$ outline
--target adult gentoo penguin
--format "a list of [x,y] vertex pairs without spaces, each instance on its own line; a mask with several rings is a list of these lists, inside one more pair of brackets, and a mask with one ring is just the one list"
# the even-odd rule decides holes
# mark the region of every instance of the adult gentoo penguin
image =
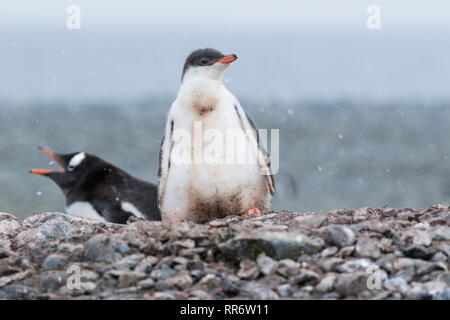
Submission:
[[133,215],[151,220],[161,220],[160,212],[157,206],[157,187],[153,184],[135,178],[119,168],[107,162],[96,156],[82,152],[66,154],[57,154],[40,147],[39,149],[50,157],[62,168],[58,171],[43,169],[31,169],[30,173],[46,176],[53,180],[62,190],[66,198],[66,212],[71,215],[80,216],[117,223],[126,223],[129,217]]
[[[226,68],[237,59],[237,55],[225,55],[214,49],[207,48],[194,51],[187,58],[184,65],[181,84],[178,94],[169,111],[163,139],[161,145],[158,178],[158,203],[163,219],[168,218],[176,220],[190,220],[201,222],[230,215],[260,213],[260,210],[269,210],[271,197],[275,192],[275,186],[266,151],[260,142],[257,128],[234,95],[224,86],[221,80]],[[226,137],[230,132],[239,133],[236,145],[230,145],[233,139],[222,139],[217,145],[221,146],[213,157],[217,161],[206,161],[209,145],[212,141],[211,136]],[[244,162],[227,161],[233,157],[232,149],[237,145],[245,147],[239,150],[249,151]],[[183,142],[184,146],[178,146],[186,132],[191,138],[190,143]],[[205,135],[195,132],[200,126]],[[184,153],[184,158],[179,156]]]

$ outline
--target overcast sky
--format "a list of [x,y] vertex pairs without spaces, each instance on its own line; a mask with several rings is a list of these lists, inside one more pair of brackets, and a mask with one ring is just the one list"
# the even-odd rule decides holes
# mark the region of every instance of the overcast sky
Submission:
[[[256,97],[262,94],[270,96],[335,98],[340,96],[385,98],[404,97],[450,97],[449,87],[450,79],[450,0],[317,0],[313,1],[287,0],[282,1],[260,0],[183,0],[160,1],[138,0],[5,0],[0,2],[0,97],[84,97],[104,98],[112,95],[134,97],[175,93],[179,84],[181,68],[185,58],[192,50],[202,47],[214,47],[225,52],[238,54],[239,59],[226,74],[225,80],[232,90],[241,96]],[[366,26],[367,8],[375,3],[381,9],[381,31],[369,31]],[[68,5],[79,5],[81,12],[81,29],[76,31],[66,29],[67,11]]]
[[406,28],[429,27],[450,28],[450,1],[444,0],[380,0],[376,1],[358,0],[285,0],[281,1],[265,0],[228,0],[224,1],[194,0],[151,1],[147,0],[71,0],[41,0],[37,1],[23,0],[0,1],[0,24],[20,26],[27,24],[58,24],[66,18],[65,10],[69,4],[79,5],[82,11],[84,26],[102,25],[110,27],[115,25],[120,27],[147,24],[201,24],[205,27],[235,24],[240,25],[284,25],[299,26],[307,24],[324,27],[349,27],[361,25],[361,19],[365,19],[365,9],[370,5],[374,4],[379,5],[382,11],[384,27],[401,27]]

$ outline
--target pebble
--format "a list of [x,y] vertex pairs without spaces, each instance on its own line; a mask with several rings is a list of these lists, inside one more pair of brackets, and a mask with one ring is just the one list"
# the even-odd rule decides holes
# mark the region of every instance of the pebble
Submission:
[[303,285],[305,283],[310,281],[319,279],[319,275],[315,272],[311,270],[302,270],[298,276],[293,277],[292,282],[299,285]]
[[237,275],[239,278],[246,279],[255,279],[257,278],[259,274],[259,270],[257,265],[254,261],[247,259],[246,259],[242,261],[241,260],[239,272],[238,270]]
[[365,272],[369,266],[373,264],[370,260],[363,258],[360,259],[350,260],[343,263],[336,268],[337,271],[341,273],[352,273],[358,271],[360,271]]
[[122,257],[122,254],[129,252],[129,247],[121,240],[116,237],[108,236],[104,234],[99,234],[94,236],[87,241],[85,245],[83,254],[85,259],[95,262],[102,262],[111,263],[119,261]]
[[257,282],[253,281],[249,281],[242,287],[242,291],[244,292],[248,295],[250,299],[259,300],[274,300],[279,299],[279,296],[272,289],[265,286],[263,286]]
[[326,249],[322,250],[321,255],[323,257],[329,257],[333,256],[338,252],[338,248],[333,246],[332,247],[324,248]]
[[415,245],[408,247],[403,249],[402,252],[407,256],[413,258],[428,260],[433,256],[433,252],[429,249],[422,246],[413,246]]
[[153,279],[149,278],[147,278],[147,279],[139,281],[138,284],[139,287],[145,290],[147,290],[153,288],[155,283],[154,283]]
[[334,274],[328,274],[320,280],[320,282],[316,285],[315,290],[317,292],[323,294],[331,291],[334,289],[334,285],[336,280],[336,275]]
[[66,258],[64,255],[56,254],[51,254],[45,259],[42,266],[43,270],[55,270],[62,269],[66,264]]
[[289,284],[283,284],[276,287],[276,289],[277,293],[282,297],[286,297],[290,295],[291,285]]
[[277,270],[278,266],[278,262],[269,257],[268,257],[264,254],[262,254],[258,256],[257,261],[256,260],[259,269],[262,274],[267,276],[272,274]]
[[58,290],[61,286],[66,285],[68,274],[67,272],[54,272],[50,271],[50,273],[45,273],[39,276],[40,280],[40,287],[46,290],[54,291]]
[[175,275],[176,274],[175,270],[174,270],[165,264],[163,264],[158,268],[153,270],[150,275],[153,278],[159,280],[164,280],[169,278]]
[[397,277],[391,277],[393,278],[389,278],[385,279],[384,283],[384,287],[388,290],[398,291],[403,292],[405,292],[409,287],[407,283],[404,279],[405,278]]
[[355,246],[348,246],[343,248],[339,251],[338,257],[345,258],[353,256],[355,250]]
[[322,270],[325,272],[327,272],[334,271],[336,267],[344,262],[344,259],[340,258],[332,257],[334,258],[329,258],[322,261],[321,266]]
[[287,278],[298,275],[300,272],[300,264],[292,260],[288,259],[284,259],[280,261],[279,260],[277,271],[277,273]]
[[340,248],[352,245],[355,241],[355,236],[353,231],[349,228],[344,226],[338,225],[336,226],[330,226],[325,229],[325,240],[329,245],[333,245],[338,247]]
[[187,273],[181,273],[183,274],[178,274],[166,280],[167,283],[172,287],[174,287],[180,290],[184,290],[189,287],[193,284],[193,280],[189,274]]
[[37,299],[39,295],[37,290],[35,288],[23,285],[10,285],[6,287],[5,287],[0,290],[0,299],[9,300],[33,300]]
[[[92,221],[59,213],[36,214],[22,222],[11,215],[0,213],[0,231],[8,229],[11,233],[0,233],[0,299],[251,299],[450,299],[450,275],[448,268],[450,260],[449,228],[446,224],[450,211],[449,206],[433,206],[426,210],[398,209],[378,209],[334,210],[325,214],[285,212],[276,212],[246,219],[231,217],[200,225],[192,223],[165,223],[139,220],[123,225]],[[74,264],[80,267],[81,273],[81,290],[72,290],[67,287],[68,276],[75,276],[64,269]],[[373,272],[380,272],[380,289],[368,289],[369,278]]]
[[340,295],[347,296],[353,296],[358,294],[364,291],[368,290],[367,281],[368,277],[365,273],[358,272],[350,274],[345,274],[338,276],[336,284],[336,290]]
[[369,238],[362,238],[358,240],[356,244],[355,249],[357,256],[362,257],[374,259],[376,259],[380,257],[380,251],[378,242]]
[[119,275],[118,284],[119,288],[122,288],[129,287],[136,284],[138,281],[143,279],[147,277],[148,276],[144,273],[137,272],[133,271],[125,271]]

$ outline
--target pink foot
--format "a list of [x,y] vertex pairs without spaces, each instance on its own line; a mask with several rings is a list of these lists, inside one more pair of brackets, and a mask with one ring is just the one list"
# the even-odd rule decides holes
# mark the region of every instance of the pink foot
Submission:
[[258,208],[254,207],[250,209],[245,212],[242,216],[244,217],[248,217],[254,214],[259,216],[261,215],[261,211]]

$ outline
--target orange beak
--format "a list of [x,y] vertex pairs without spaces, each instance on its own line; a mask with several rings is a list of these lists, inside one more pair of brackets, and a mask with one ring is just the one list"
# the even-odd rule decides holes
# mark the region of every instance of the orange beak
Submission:
[[[58,172],[65,172],[63,164],[61,162],[55,154],[46,149],[42,147],[38,147],[38,151],[39,150],[46,154],[56,162],[61,168],[62,169]],[[47,175],[56,171],[45,169],[31,169],[29,172],[33,174],[42,175]]]
[[234,54],[230,55],[229,55],[222,58],[216,61],[216,62],[227,63],[227,64],[232,62],[236,60],[237,58],[238,57]]
[[33,174],[42,175],[46,175],[54,172],[53,170],[41,169],[31,169],[29,172]]

